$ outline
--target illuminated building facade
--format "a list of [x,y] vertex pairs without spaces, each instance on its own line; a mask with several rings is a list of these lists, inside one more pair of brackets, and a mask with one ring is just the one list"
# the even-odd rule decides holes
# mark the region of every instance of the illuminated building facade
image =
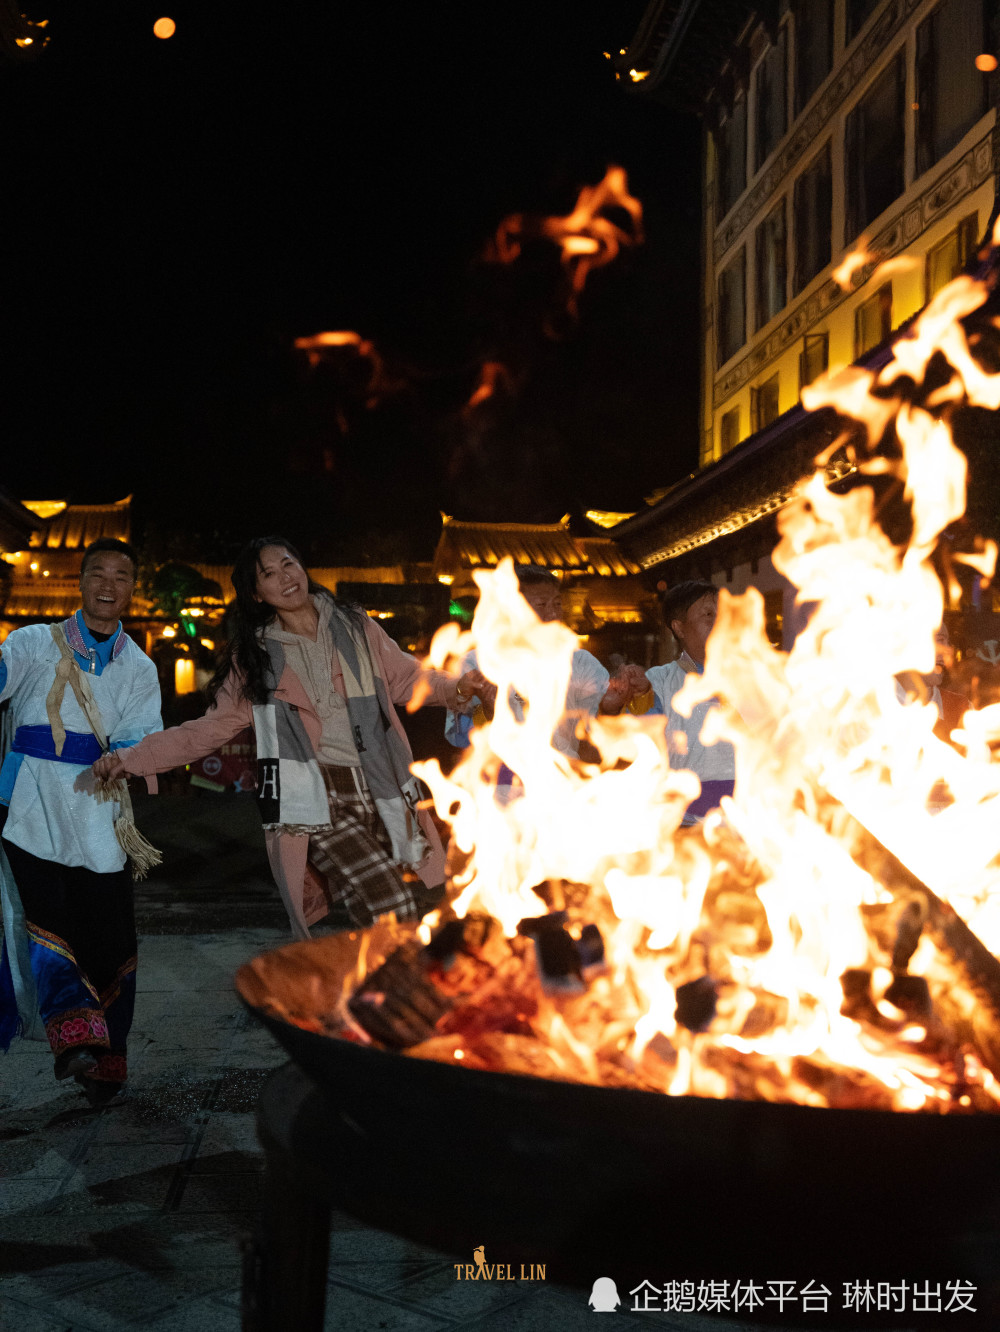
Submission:
[[[668,583],[697,574],[739,591],[752,582],[768,597],[777,642],[789,617],[791,591],[770,565],[774,513],[830,437],[823,417],[807,417],[797,405],[801,389],[821,374],[869,356],[972,260],[993,216],[999,154],[996,128],[998,11],[996,0],[775,0],[751,6],[724,0],[652,0],[630,47],[617,59],[619,77],[637,97],[658,99],[697,112],[703,123],[701,430],[698,472],[660,497],[648,512],[613,530],[615,536],[647,571],[660,571]],[[844,289],[832,275],[850,252],[866,252]],[[890,275],[876,274],[879,262],[899,260]]]
[[[653,2],[662,23],[644,23],[645,51],[630,50],[625,60],[651,67],[635,95],[671,97],[697,109],[704,121],[702,416],[701,465],[709,465],[796,404],[802,387],[828,368],[844,367],[883,341],[970,261],[993,213],[998,153],[995,130],[997,5],[977,0],[787,0],[759,6]],[[913,264],[873,284],[874,263],[861,268],[847,293],[831,277],[847,253],[862,248],[881,259],[906,256]]]

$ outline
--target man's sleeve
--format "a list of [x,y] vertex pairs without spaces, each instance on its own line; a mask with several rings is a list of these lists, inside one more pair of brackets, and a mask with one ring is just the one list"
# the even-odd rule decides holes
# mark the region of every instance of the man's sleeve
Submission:
[[595,716],[610,682],[610,675],[596,657],[581,648],[574,653],[570,683],[567,699],[567,709],[572,712],[582,712]]
[[655,715],[667,715],[671,695],[668,688],[667,679],[669,664],[650,668],[645,672],[654,693],[654,706],[649,711]]
[[[481,702],[476,695],[464,704],[463,710],[447,709],[445,713],[444,732],[445,737],[452,746],[462,749],[469,747],[469,736],[474,723],[473,714]],[[474,649],[465,654],[460,667],[461,674],[477,668],[477,660]]]
[[160,687],[156,670],[152,662],[146,659],[137,673],[131,698],[121,722],[109,739],[110,749],[115,750],[133,746],[148,735],[162,731]]
[[21,632],[14,630],[6,639],[0,647],[0,702],[4,701],[14,694],[24,677],[27,662],[27,658]]

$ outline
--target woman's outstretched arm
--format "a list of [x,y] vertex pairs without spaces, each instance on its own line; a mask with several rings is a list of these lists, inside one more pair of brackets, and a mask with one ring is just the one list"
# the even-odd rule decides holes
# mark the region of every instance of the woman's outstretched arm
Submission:
[[93,764],[93,773],[101,780],[112,780],[126,775],[147,776],[197,761],[229,742],[243,729],[252,724],[252,705],[248,699],[242,698],[234,677],[230,676],[221,688],[213,706],[201,717],[147,737],[134,746],[105,755]]

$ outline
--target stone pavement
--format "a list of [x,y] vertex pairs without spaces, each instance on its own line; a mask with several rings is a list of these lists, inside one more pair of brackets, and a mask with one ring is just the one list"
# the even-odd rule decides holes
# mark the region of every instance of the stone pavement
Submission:
[[[288,941],[286,922],[267,869],[257,813],[248,797],[164,797],[138,805],[139,822],[165,854],[165,866],[137,890],[140,950],[136,1016],[130,1048],[131,1088],[125,1103],[97,1113],[86,1107],[76,1086],[53,1081],[48,1048],[39,1042],[18,1041],[0,1062],[0,1330],[8,1332],[113,1332],[142,1325],[159,1332],[237,1332],[240,1315],[240,1239],[251,1230],[260,1200],[262,1160],[254,1134],[253,1111],[259,1087],[285,1055],[239,1006],[230,982],[235,969],[252,955]],[[475,1328],[483,1332],[557,1332],[591,1325],[586,1293],[547,1284],[455,1281],[455,1259],[336,1215],[330,1255],[327,1327],[354,1332],[431,1332],[435,1329]],[[664,1332],[767,1332],[764,1328],[706,1316],[630,1312],[624,1290],[619,1318],[634,1326],[638,1318]],[[834,1319],[818,1321],[812,1332],[832,1332]]]

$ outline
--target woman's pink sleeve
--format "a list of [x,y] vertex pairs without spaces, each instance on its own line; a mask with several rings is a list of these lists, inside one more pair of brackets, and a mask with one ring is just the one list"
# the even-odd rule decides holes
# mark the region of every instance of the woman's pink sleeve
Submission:
[[252,704],[240,696],[231,678],[223,685],[214,704],[204,716],[161,732],[151,734],[134,746],[116,752],[128,774],[144,776],[165,771],[194,762],[208,755],[233,739],[239,731],[253,723]]
[[394,704],[403,705],[409,702],[418,679],[422,680],[427,688],[423,703],[454,709],[458,706],[455,691],[458,679],[442,671],[422,668],[419,660],[401,649],[381,627],[369,621],[370,631],[369,640],[381,659],[384,677],[389,695]]

